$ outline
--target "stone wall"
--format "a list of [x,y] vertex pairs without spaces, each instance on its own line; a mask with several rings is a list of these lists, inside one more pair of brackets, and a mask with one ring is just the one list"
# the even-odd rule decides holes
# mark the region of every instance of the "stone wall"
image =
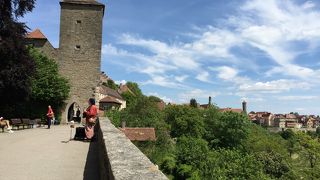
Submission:
[[100,174],[101,180],[109,179],[122,180],[161,180],[168,179],[141,151],[118,129],[106,118],[100,118],[99,123],[97,127],[99,150],[100,170]]
[[54,48],[48,40],[49,39],[36,39],[26,38],[25,41],[26,44],[38,49],[41,52],[45,54],[47,57],[56,61],[57,59],[57,49]]

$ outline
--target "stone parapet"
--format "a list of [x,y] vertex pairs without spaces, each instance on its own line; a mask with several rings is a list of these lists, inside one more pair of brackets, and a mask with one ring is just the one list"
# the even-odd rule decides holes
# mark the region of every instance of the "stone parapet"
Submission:
[[99,145],[100,175],[101,179],[130,180],[146,180],[150,179],[155,180],[162,180],[168,179],[141,151],[117,128],[112,124],[108,118],[101,117],[97,125],[98,141]]

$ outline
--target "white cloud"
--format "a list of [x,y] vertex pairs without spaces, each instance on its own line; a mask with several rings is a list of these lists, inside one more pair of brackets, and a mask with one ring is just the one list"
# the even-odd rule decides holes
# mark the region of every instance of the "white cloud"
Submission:
[[[316,5],[310,1],[308,1],[301,5],[293,2],[295,1],[259,0],[246,1],[248,2],[242,7],[242,12],[248,15],[232,18],[231,23],[236,23],[239,31],[244,41],[250,44],[254,47],[258,48],[267,53],[275,62],[279,64],[277,68],[278,72],[295,77],[307,79],[313,76],[315,70],[300,66],[302,65],[295,64],[294,60],[307,49],[310,47],[317,47],[313,45],[315,44],[319,45],[320,41],[320,23],[318,20],[320,17],[320,12],[311,10]],[[308,45],[299,50],[289,47],[293,44],[300,41],[301,42],[307,43]],[[296,69],[302,69],[303,73],[297,73]],[[268,71],[268,75],[272,74],[275,70]],[[288,72],[288,67],[290,67]],[[241,23],[236,22],[240,21]]]
[[237,76],[238,72],[239,71],[235,69],[230,67],[224,66],[220,66],[222,67],[212,68],[210,69],[218,71],[218,75],[217,76],[222,79],[225,80],[232,80]]
[[309,100],[314,100],[319,99],[319,96],[302,96],[304,95],[300,96],[301,95],[297,96],[282,96],[276,97],[280,100],[293,101]]
[[152,75],[150,80],[147,81],[141,84],[145,85],[150,84],[151,84],[160,86],[172,89],[180,89],[184,87],[186,87],[186,86],[178,82],[174,81],[174,78],[171,78],[167,76]]
[[261,97],[243,97],[242,96],[241,101],[246,101],[248,103],[262,102],[266,100],[265,99]]
[[239,90],[243,92],[251,92],[270,93],[278,93],[291,90],[292,89],[308,89],[312,86],[306,82],[297,81],[284,79],[279,79],[281,80],[277,80],[265,82],[258,82],[250,84],[243,84],[239,86]]
[[159,95],[157,92],[152,92],[147,94],[150,96],[154,96],[158,97],[163,100],[163,101],[167,103],[172,102],[173,102],[172,99],[166,96]]
[[218,28],[209,27],[209,29],[203,32],[199,39],[189,44],[185,44],[184,47],[188,50],[193,52],[194,54],[198,54],[202,56],[209,56],[223,58],[229,58],[233,57],[232,53],[229,52],[229,48],[238,44],[240,40],[237,35],[227,30],[217,29]]
[[115,47],[111,44],[104,44],[102,47],[102,55],[108,55],[123,56],[127,56],[128,54],[128,52],[124,50],[120,50]]
[[209,77],[209,73],[206,71],[202,71],[204,72],[200,72],[196,77],[196,79],[197,79],[203,82],[210,82]]
[[115,83],[119,85],[122,84],[126,84],[127,81],[125,80],[116,80]]
[[153,54],[149,55],[148,58],[155,62],[162,63],[166,65],[171,65],[179,68],[188,69],[190,70],[199,68],[199,64],[193,58],[191,54],[180,46],[174,44],[172,45],[167,44],[156,40],[139,38],[128,34],[123,34],[120,38],[120,43],[122,44],[142,47],[148,50]]
[[240,85],[246,83],[251,83],[252,81],[251,79],[247,77],[243,77],[238,75],[239,71],[240,70],[230,67],[226,66],[223,66],[219,67],[210,67],[209,69],[213,71],[217,71],[218,72],[217,77],[223,80],[231,82],[237,85]]
[[181,102],[185,102],[183,103],[189,102],[191,98],[195,98],[197,100],[207,98],[210,96],[213,98],[219,95],[220,94],[219,92],[203,90],[199,89],[194,89],[192,90],[183,92],[178,95],[180,103]]
[[[184,33],[192,35],[191,41],[185,42],[168,42],[126,34],[119,35],[118,43],[122,45],[132,47],[127,50],[118,49],[112,45],[104,45],[102,51],[104,55],[124,57],[125,68],[148,75],[149,79],[143,84],[151,84],[164,87],[184,89],[188,77],[188,84],[195,79],[205,82],[210,82],[210,77],[217,77],[221,84],[235,95],[246,96],[250,102],[259,102],[269,98],[264,96],[260,97],[251,97],[267,93],[277,93],[284,92],[289,93],[293,90],[306,89],[320,84],[320,70],[313,67],[301,65],[304,59],[300,59],[300,55],[318,48],[320,44],[320,11],[315,10],[315,4],[309,0],[299,5],[296,1],[260,0],[249,0],[240,8],[239,13],[224,20],[224,27],[217,27],[208,26],[204,28],[194,27],[197,32],[190,32]],[[210,91],[196,89],[179,94],[179,98],[187,102],[192,98],[207,98]],[[237,54],[233,49],[238,47],[251,50],[260,55],[254,57],[254,63],[250,63],[251,57],[237,58]],[[263,67],[257,71],[257,78],[246,72],[255,63]],[[263,65],[271,63],[262,61],[272,61],[272,67]],[[296,44],[301,42],[305,45],[297,48]],[[241,59],[250,59],[244,63]],[[261,73],[267,75],[261,77]],[[145,52],[143,54],[136,52]],[[213,92],[212,96],[217,94]]]
[[303,9],[309,9],[315,7],[315,5],[312,1],[309,1],[305,2],[302,6]]
[[301,111],[299,112],[303,111],[302,112],[306,111],[306,108],[299,107],[294,109],[297,111]]
[[184,75],[180,76],[175,76],[175,79],[176,81],[181,83],[185,81],[186,78],[187,80],[188,76],[187,75]]

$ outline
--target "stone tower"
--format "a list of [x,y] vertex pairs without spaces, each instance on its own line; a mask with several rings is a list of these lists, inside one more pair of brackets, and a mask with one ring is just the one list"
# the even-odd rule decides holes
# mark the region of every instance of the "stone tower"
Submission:
[[61,122],[64,123],[68,122],[68,115],[70,115],[70,108],[80,108],[81,112],[88,106],[88,99],[95,96],[95,89],[99,82],[101,58],[102,32],[102,24],[104,12],[104,5],[94,0],[64,0],[60,2],[61,9],[60,24],[60,30],[59,51],[57,59],[60,73],[69,80],[71,87],[70,96],[66,103],[65,109],[62,112],[62,117]]
[[248,102],[244,101],[242,103],[242,110],[244,114],[247,114],[247,103]]

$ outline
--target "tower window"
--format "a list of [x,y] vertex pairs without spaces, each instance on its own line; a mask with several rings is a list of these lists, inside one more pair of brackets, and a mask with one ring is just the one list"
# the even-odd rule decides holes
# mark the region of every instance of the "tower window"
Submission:
[[76,22],[77,24],[81,24],[81,20],[77,20]]
[[80,50],[81,46],[80,45],[76,45],[75,48],[76,50]]

